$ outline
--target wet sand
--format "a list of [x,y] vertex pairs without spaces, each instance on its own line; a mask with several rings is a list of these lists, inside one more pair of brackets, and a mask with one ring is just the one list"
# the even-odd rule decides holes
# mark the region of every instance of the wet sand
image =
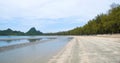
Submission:
[[60,52],[51,58],[48,62],[49,63],[120,63],[120,39],[117,35],[117,38],[113,37],[115,38],[108,37],[110,36],[104,37],[106,36],[102,37],[104,36],[97,37],[99,36],[75,36],[74,39],[71,40]]

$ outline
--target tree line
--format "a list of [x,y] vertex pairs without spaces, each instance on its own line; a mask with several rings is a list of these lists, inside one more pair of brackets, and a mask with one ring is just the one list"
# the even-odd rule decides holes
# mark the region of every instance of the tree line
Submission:
[[116,5],[112,6],[112,7],[106,14],[102,14],[98,15],[93,19],[88,21],[88,23],[81,27],[78,27],[68,31],[66,31],[55,33],[55,35],[86,35],[101,34],[111,34],[120,33],[120,5],[118,5],[114,6]]

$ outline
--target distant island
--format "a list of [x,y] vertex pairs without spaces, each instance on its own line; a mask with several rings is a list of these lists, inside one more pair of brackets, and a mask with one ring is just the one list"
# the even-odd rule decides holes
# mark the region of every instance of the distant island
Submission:
[[28,29],[28,32],[25,33],[20,31],[13,31],[13,30],[9,28],[6,30],[0,30],[0,35],[87,35],[102,34],[111,34],[120,33],[120,5],[115,5],[117,6],[112,6],[112,10],[111,8],[107,13],[108,14],[103,14],[97,15],[94,19],[90,20],[89,21],[88,23],[81,27],[78,27],[68,31],[64,31],[55,33],[44,33],[39,31],[34,28],[36,27],[32,27],[29,31]]
[[36,30],[35,27],[32,27],[29,31],[25,33],[20,31],[13,31],[13,30],[9,28],[7,30],[3,30],[1,31],[0,29],[0,35],[42,35],[43,33],[39,31]]

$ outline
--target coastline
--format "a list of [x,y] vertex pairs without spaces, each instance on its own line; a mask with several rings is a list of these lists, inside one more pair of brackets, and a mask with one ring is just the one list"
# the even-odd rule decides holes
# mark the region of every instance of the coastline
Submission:
[[[24,43],[12,45],[0,47],[0,52],[2,52],[14,49],[28,46],[33,45],[34,45],[45,42],[49,42],[49,41],[57,39],[58,38],[52,37],[55,39],[50,38],[47,40],[43,40],[35,42],[31,42],[27,43],[29,42],[25,43]],[[98,37],[109,38],[120,38],[120,34],[105,34],[101,35],[92,35],[94,36],[90,35],[90,36],[94,37]],[[42,39],[40,38],[17,38],[15,39],[0,39],[1,40],[13,40],[26,39]],[[70,34],[70,37],[77,37],[75,36],[71,36]],[[79,37],[81,36],[76,36]],[[119,42],[120,43],[119,41],[116,42]],[[87,36],[86,35],[86,37],[87,37]]]

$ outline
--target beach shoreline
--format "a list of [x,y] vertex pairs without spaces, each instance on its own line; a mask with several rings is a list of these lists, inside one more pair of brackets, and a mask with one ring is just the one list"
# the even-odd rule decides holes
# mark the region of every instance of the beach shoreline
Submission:
[[120,61],[118,58],[120,58],[120,35],[112,35],[114,36],[106,35],[98,35],[100,36],[96,35],[98,36],[74,36],[74,38],[69,42],[68,43],[61,51],[50,59],[49,59],[48,63],[102,63],[106,62],[111,63],[119,63]]
[[[43,40],[35,42],[30,42],[18,44],[6,46],[0,47],[0,52],[2,52],[14,49],[28,46],[33,45],[40,44],[38,43],[48,42],[52,40],[53,40],[55,39],[50,39],[48,40]],[[105,34],[101,35],[88,35],[94,37],[98,37],[111,38],[120,38],[120,34],[111,34],[113,35],[109,34]],[[40,38],[19,38],[22,39],[42,39]],[[19,40],[17,39],[0,39],[1,40]],[[79,36],[71,36],[71,35],[68,37],[81,37]],[[83,34],[82,36],[84,36]],[[56,39],[58,38],[54,38]],[[87,36],[86,35],[86,37],[87,37]]]

